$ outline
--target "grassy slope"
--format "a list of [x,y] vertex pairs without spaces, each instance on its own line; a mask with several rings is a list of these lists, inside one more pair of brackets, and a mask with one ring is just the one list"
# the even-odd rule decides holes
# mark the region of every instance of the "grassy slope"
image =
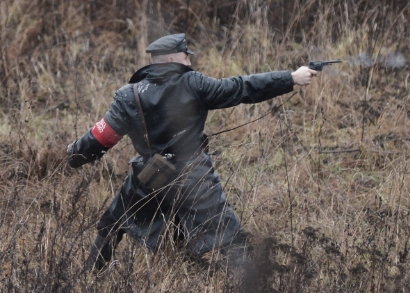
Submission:
[[[224,5],[215,1],[205,8],[198,2],[190,1],[189,14],[184,2],[115,1],[109,2],[5,0],[1,2],[0,114],[0,189],[2,196],[0,207],[0,289],[5,292],[223,292],[239,292],[219,267],[218,254],[207,255],[205,263],[193,262],[169,245],[164,253],[152,256],[129,239],[122,241],[111,269],[98,279],[82,274],[83,263],[95,234],[95,224],[118,189],[128,170],[127,160],[134,155],[129,139],[124,139],[98,163],[75,170],[66,167],[63,160],[66,144],[83,134],[108,108],[115,90],[126,82],[134,70],[150,62],[143,50],[150,41],[165,33],[186,30],[192,47],[197,53],[193,61],[195,68],[211,76],[220,77],[252,73],[274,69],[295,69],[309,60],[340,58],[349,61],[325,70],[309,87],[296,89],[297,93],[288,101],[290,94],[259,105],[246,105],[210,113],[206,132],[214,133],[258,118],[283,103],[278,111],[244,127],[213,137],[211,143],[215,163],[229,198],[256,246],[255,267],[250,267],[241,290],[248,292],[268,292],[270,287],[285,292],[308,291],[392,291],[396,289],[409,290],[408,268],[409,196],[408,162],[409,138],[409,67],[392,69],[385,66],[388,55],[399,51],[410,61],[408,24],[409,8],[404,1],[393,1],[389,7],[364,1],[325,4],[321,1],[256,1],[250,6],[241,1]],[[380,61],[370,68],[355,61],[362,51]]]

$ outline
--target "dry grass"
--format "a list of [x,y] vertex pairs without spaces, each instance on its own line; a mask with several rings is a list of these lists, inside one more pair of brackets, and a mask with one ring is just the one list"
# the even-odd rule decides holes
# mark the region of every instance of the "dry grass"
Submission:
[[[4,0],[0,4],[0,120],[0,261],[0,292],[410,292],[409,257],[410,204],[409,199],[409,112],[410,88],[409,84],[410,36],[408,23],[410,7],[407,1],[393,0],[388,6],[382,1],[211,1],[206,6],[200,1],[77,1]],[[108,108],[115,90],[127,82],[132,73],[150,60],[143,50],[150,41],[166,33],[186,31],[196,55],[193,59],[194,67],[206,74],[217,77],[254,73],[262,71],[294,69],[310,60],[340,58],[346,62],[324,70],[310,87],[296,89],[297,94],[288,100],[288,95],[258,105],[246,105],[210,113],[206,132],[214,133],[246,123],[264,115],[277,106],[276,111],[255,122],[211,138],[211,147],[215,164],[229,198],[247,230],[256,249],[254,260],[241,284],[234,283],[224,271],[218,252],[211,253],[198,262],[190,259],[170,245],[154,256],[129,238],[123,241],[109,270],[98,278],[82,273],[85,258],[96,233],[95,225],[128,172],[128,161],[135,153],[127,137],[99,162],[73,171],[63,161],[66,145],[80,136],[102,116]],[[398,65],[403,58],[408,62],[401,67],[390,68],[392,57]],[[365,65],[369,58],[376,61],[370,66]]]

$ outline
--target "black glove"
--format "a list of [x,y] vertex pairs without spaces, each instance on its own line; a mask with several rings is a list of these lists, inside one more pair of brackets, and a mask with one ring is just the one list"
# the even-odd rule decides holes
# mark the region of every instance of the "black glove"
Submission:
[[109,148],[104,146],[100,143],[98,141],[90,131],[86,132],[80,139],[68,145],[67,149],[68,161],[69,165],[74,168],[77,168],[87,163],[95,161],[99,159],[106,153]]

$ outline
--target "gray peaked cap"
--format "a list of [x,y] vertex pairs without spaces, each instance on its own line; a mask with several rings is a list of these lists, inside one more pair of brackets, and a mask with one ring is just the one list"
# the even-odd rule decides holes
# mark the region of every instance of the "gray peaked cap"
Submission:
[[174,53],[183,52],[187,54],[195,54],[187,48],[186,40],[184,32],[179,34],[175,34],[162,37],[158,39],[152,43],[146,48],[146,52],[151,54],[151,56],[165,55]]

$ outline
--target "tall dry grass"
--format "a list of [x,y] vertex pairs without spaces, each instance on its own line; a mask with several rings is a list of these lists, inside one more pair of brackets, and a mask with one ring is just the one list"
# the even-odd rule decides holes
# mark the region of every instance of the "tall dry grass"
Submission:
[[[0,111],[1,115],[0,170],[0,292],[385,292],[410,292],[409,267],[409,98],[409,4],[405,1],[322,1],[318,0],[300,1],[200,1],[91,1],[5,0],[0,3],[1,56],[0,61]],[[296,69],[310,60],[342,58],[343,63],[326,69],[307,88],[297,88],[295,96],[287,95],[258,105],[246,105],[210,113],[206,132],[216,133],[244,124],[246,126],[211,137],[211,152],[229,198],[248,232],[255,249],[253,260],[240,284],[227,275],[217,251],[207,255],[201,260],[191,260],[171,245],[155,256],[128,238],[122,242],[108,271],[98,278],[82,273],[84,262],[96,233],[95,225],[120,186],[128,171],[128,160],[135,153],[126,137],[99,162],[74,170],[64,165],[65,146],[80,136],[102,116],[108,108],[115,90],[127,82],[133,72],[150,61],[144,47],[162,34],[185,31],[194,51],[193,66],[206,74],[217,77],[255,73],[260,71]]]

